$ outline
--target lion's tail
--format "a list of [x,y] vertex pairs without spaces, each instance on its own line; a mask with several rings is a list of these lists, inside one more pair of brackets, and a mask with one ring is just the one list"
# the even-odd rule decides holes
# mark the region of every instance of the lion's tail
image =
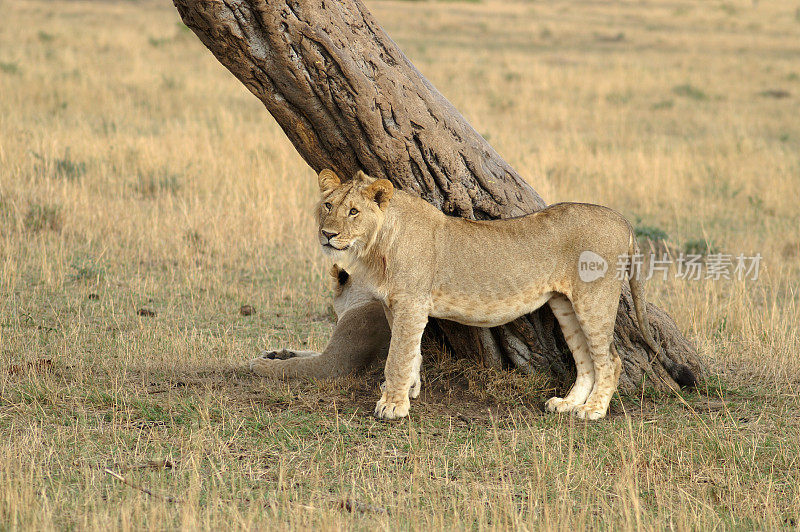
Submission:
[[[639,278],[639,272],[633,268],[634,258],[639,252],[638,243],[631,228],[629,239],[629,248],[628,277],[634,308],[641,333],[647,344],[678,385],[682,387],[694,387],[697,383],[697,378],[688,366],[676,363],[666,356],[661,346],[656,342],[651,333],[649,321],[647,317],[647,303],[644,296],[644,287]],[[651,365],[654,359],[650,358]]]

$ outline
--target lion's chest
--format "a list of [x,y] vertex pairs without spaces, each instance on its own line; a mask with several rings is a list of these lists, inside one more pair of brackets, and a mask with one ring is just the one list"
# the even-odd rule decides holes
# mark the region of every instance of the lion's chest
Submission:
[[501,294],[493,293],[469,293],[462,291],[449,291],[434,289],[431,293],[431,317],[452,320],[469,326],[489,327],[501,325],[509,322],[540,307],[549,300],[553,293],[544,286],[530,286],[522,289]]

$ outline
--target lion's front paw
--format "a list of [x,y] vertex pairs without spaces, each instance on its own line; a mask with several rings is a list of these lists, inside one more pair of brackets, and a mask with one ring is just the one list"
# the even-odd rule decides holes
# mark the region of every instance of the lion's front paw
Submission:
[[596,405],[586,404],[578,407],[574,410],[575,415],[582,420],[587,420],[591,421],[603,418],[606,414],[606,409],[601,409]]
[[546,402],[545,405],[546,410],[550,412],[555,412],[562,413],[569,412],[575,410],[579,406],[572,403],[563,398],[553,397]]
[[381,398],[377,403],[374,413],[375,417],[379,419],[396,419],[408,416],[410,406],[410,401],[407,395],[404,397],[397,397],[390,399],[389,398],[386,393],[383,393]]

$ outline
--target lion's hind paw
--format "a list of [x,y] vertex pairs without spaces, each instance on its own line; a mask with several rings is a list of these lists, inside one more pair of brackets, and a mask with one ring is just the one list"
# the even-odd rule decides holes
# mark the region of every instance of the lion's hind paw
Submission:
[[575,409],[574,413],[579,419],[592,421],[600,419],[605,417],[607,409],[602,409],[596,405],[585,404]]
[[572,403],[566,399],[557,397],[553,397],[545,403],[545,409],[549,412],[554,412],[561,413],[572,412],[580,406]]

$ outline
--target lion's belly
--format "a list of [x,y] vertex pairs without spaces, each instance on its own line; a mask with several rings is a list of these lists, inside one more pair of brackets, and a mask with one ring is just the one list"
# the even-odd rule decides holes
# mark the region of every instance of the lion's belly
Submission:
[[547,302],[552,296],[552,292],[535,288],[531,288],[526,290],[501,296],[451,293],[446,293],[436,290],[432,291],[432,308],[430,316],[458,322],[468,326],[489,327],[502,325],[537,309]]

